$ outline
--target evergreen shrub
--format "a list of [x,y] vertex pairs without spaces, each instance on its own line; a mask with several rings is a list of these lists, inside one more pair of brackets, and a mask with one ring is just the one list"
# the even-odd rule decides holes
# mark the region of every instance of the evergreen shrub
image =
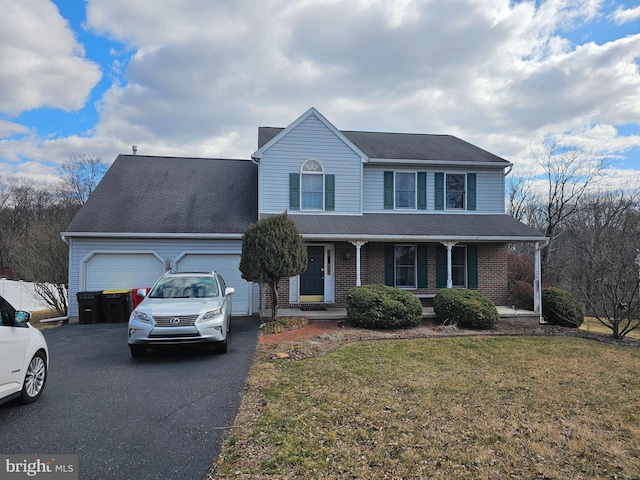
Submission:
[[350,325],[361,328],[382,329],[410,328],[419,324],[422,317],[422,305],[416,296],[409,292],[393,287],[382,285],[363,285],[351,289],[347,294],[347,314]]

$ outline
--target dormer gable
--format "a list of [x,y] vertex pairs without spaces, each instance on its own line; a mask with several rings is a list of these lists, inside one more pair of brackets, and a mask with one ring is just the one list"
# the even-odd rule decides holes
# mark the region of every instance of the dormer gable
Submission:
[[264,127],[259,127],[258,150],[252,156],[253,159],[258,160],[279,142],[296,129],[300,125],[307,121],[310,117],[314,117],[330,130],[333,134],[357,155],[365,163],[369,158],[357,147],[339,130],[316,109],[312,107],[287,127],[283,129]]

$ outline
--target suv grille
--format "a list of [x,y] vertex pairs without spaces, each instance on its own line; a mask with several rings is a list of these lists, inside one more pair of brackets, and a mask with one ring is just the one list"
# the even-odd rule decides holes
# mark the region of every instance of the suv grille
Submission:
[[[194,326],[195,322],[199,315],[189,315],[183,316],[177,315],[175,316],[166,316],[154,317],[157,327],[177,327]],[[177,323],[171,323],[172,319],[178,319],[181,320]]]

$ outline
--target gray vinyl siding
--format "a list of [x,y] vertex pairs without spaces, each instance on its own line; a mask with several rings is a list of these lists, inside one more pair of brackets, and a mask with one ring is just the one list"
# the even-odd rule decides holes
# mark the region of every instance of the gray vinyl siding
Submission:
[[[405,171],[410,172],[427,171],[427,210],[415,210],[416,213],[436,213],[434,206],[435,172],[462,173],[476,173],[477,207],[473,213],[505,213],[505,203],[504,178],[502,170],[496,171],[472,169],[420,168],[416,166],[407,167],[393,166],[377,166],[365,165],[363,172],[363,213],[387,213],[391,211],[384,209],[383,183],[385,171]],[[402,214],[412,211],[403,209]]]
[[[327,214],[361,214],[361,159],[354,151],[313,115],[303,122],[265,152],[260,161],[259,181],[260,185],[260,213],[279,213],[289,209],[289,173],[298,173],[304,161],[312,158],[322,162],[325,174],[335,174],[335,209]],[[311,213],[317,214],[323,212],[313,211]],[[304,209],[298,213],[305,213]]]
[[[71,237],[69,241],[69,284],[68,295],[69,317],[78,317],[78,309],[76,294],[84,288],[81,284],[82,261],[91,253],[152,253],[163,259],[169,258],[173,262],[184,253],[200,253],[241,254],[241,240],[188,240],[156,239],[152,240],[146,239],[94,239]],[[253,312],[259,312],[259,295],[258,284],[253,284],[252,289],[252,296],[251,300]]]

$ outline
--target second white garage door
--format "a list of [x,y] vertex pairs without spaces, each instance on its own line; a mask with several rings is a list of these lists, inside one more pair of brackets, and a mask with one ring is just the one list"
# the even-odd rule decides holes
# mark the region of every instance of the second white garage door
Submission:
[[249,315],[250,294],[250,283],[243,279],[239,269],[240,255],[226,254],[187,254],[177,262],[177,271],[187,272],[192,271],[216,271],[223,277],[228,287],[232,287],[236,290],[232,300],[233,306],[232,313],[235,315]]

